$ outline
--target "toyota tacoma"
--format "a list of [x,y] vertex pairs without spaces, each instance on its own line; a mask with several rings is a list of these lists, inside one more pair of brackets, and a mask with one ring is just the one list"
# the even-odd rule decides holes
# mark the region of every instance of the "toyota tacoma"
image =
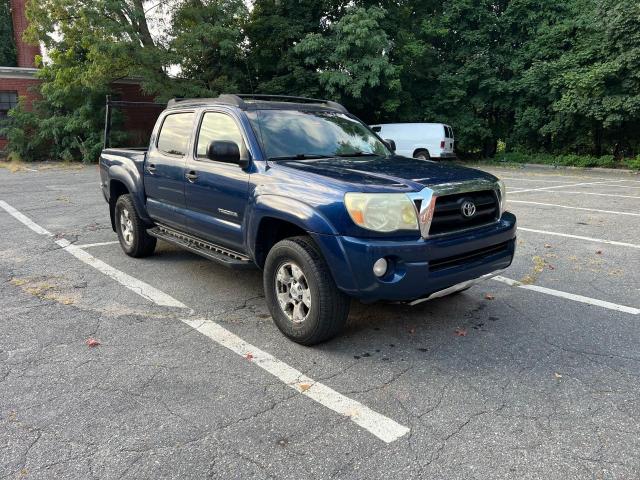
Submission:
[[516,217],[506,210],[505,186],[496,176],[473,169],[396,156],[393,141],[385,141],[337,102],[308,98],[259,95],[222,95],[214,99],[172,99],[157,120],[147,149],[104,148],[100,158],[101,189],[108,204],[113,228],[125,253],[135,258],[153,254],[158,238],[232,268],[257,267],[263,271],[264,296],[276,326],[290,339],[310,346],[337,335],[345,325],[352,297],[366,303],[380,301],[415,303],[455,293],[510,266],[515,252]]

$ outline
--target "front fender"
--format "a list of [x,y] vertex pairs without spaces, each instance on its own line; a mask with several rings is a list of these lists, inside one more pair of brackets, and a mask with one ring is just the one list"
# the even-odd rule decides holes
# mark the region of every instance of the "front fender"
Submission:
[[316,209],[298,200],[278,195],[263,194],[256,197],[245,231],[247,232],[247,244],[252,257],[255,258],[256,246],[258,239],[258,231],[261,221],[266,217],[273,218],[291,223],[306,231],[312,237],[322,253],[324,258],[327,263],[338,288],[350,294],[354,294],[357,290],[354,283],[352,269],[345,252],[340,243],[338,232],[329,219]]
[[293,198],[278,195],[264,194],[256,197],[254,201],[246,231],[248,239],[252,239],[251,245],[255,246],[255,241],[260,223],[263,218],[269,217],[289,222],[308,232],[333,235],[339,234],[328,219],[319,211],[311,206]]

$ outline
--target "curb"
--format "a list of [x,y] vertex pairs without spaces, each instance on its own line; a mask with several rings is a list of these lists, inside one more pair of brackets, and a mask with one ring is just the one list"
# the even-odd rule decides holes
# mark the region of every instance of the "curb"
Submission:
[[503,162],[492,162],[488,163],[478,162],[477,164],[497,167],[500,166],[516,167],[546,170],[559,170],[564,171],[568,170],[573,171],[589,171],[605,173],[620,173],[637,176],[640,175],[640,171],[628,169],[624,169],[597,167],[584,167],[568,166],[527,163]]
[[537,168],[554,170],[569,170],[592,171],[596,172],[617,173],[622,173],[634,175],[638,175],[640,173],[636,170],[626,169],[621,168],[619,169],[615,168],[593,167],[560,166],[552,165],[537,164],[533,164],[525,163],[524,166],[528,168]]

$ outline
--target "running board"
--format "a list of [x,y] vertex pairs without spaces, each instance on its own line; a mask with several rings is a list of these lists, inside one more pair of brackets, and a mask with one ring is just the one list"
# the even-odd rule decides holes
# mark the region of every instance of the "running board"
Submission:
[[153,228],[147,230],[148,234],[154,237],[168,242],[230,268],[237,269],[246,269],[255,268],[255,264],[250,258],[245,255],[196,237],[166,226],[158,224]]

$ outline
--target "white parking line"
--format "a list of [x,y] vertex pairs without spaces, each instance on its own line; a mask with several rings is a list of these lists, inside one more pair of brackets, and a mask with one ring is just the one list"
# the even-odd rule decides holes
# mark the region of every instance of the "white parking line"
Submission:
[[501,176],[499,177],[501,180],[526,181],[524,182],[539,183],[566,183],[566,181],[564,180],[558,180],[538,179],[534,178],[514,177],[507,177]]
[[[555,173],[534,172],[528,171],[523,171],[524,174],[529,176],[529,178],[548,177],[562,178],[581,179],[599,180],[620,181],[636,183],[640,183],[640,180],[630,179],[620,179],[616,180],[609,177],[603,177],[587,175],[566,175]],[[510,175],[514,173],[514,170],[502,170],[496,169],[492,170],[499,174],[501,172],[507,175]]]
[[[312,379],[301,372],[240,338],[213,321],[193,318],[181,318],[181,321],[205,335],[220,345],[242,356],[280,380],[287,385],[324,406],[348,418],[386,443],[390,443],[407,434],[410,429],[352,399],[341,394],[327,386]],[[159,305],[187,309],[186,305],[154,287],[119,270],[94,257],[78,246],[72,244],[65,239],[59,239],[54,241],[70,254],[115,280],[144,298]],[[0,200],[0,207],[39,235],[53,236],[50,232],[40,226],[5,202]]]
[[250,357],[252,362],[269,373],[276,377],[295,390],[343,416],[349,417],[355,423],[389,444],[408,433],[409,429],[355,401],[316,381],[294,368],[252,345],[212,321],[196,319],[182,319],[183,322],[207,336],[217,343],[246,358]]
[[619,311],[636,315],[640,315],[640,309],[638,308],[621,305],[584,296],[565,292],[535,285],[524,284],[515,280],[501,276],[497,276],[492,278],[494,280],[518,288],[535,291],[541,293],[553,296],[567,299],[578,302],[592,305],[612,310]]
[[604,184],[600,184],[599,187],[611,187],[616,188],[635,189],[640,189],[640,186],[632,185],[625,185],[621,183],[617,184],[612,184],[606,183]]
[[160,306],[180,308],[187,309],[186,305],[167,294],[138,279],[123,272],[98,259],[79,247],[71,243],[65,239],[56,239],[55,243],[84,263],[91,266],[102,273],[114,279],[122,285],[148,300]]
[[[541,191],[562,188],[579,186],[590,185],[597,185],[605,183],[613,183],[610,181],[608,182],[588,182],[576,183],[570,184],[556,185],[545,187],[527,189],[512,191],[507,192],[510,194],[522,193],[536,191]],[[614,182],[621,182],[621,180],[617,180],[619,181]]]
[[608,240],[596,238],[575,235],[556,232],[541,230],[532,229],[518,226],[518,231],[530,232],[554,236],[557,236],[582,240],[598,243],[615,245],[640,249],[640,244],[635,244]]
[[[606,180],[600,185],[609,187],[622,188],[636,189],[640,188],[640,186],[632,185],[626,185],[620,184],[623,182],[629,181],[634,182],[633,180],[615,179],[606,179],[602,177],[589,177],[590,179],[597,180]],[[514,181],[520,181],[532,183],[559,183],[561,184],[566,183],[566,180],[556,180],[542,179],[527,177],[510,177],[500,176],[499,178],[503,180]],[[613,185],[609,182],[619,182],[621,183]],[[523,188],[521,187],[514,187],[517,188]]]
[[602,213],[607,213],[619,215],[636,216],[640,216],[640,213],[636,213],[615,211],[597,209],[582,207],[578,207],[546,203],[539,202],[527,201],[508,199],[508,203],[515,203],[536,205],[578,210],[585,211],[590,211]]
[[[595,192],[577,191],[571,191],[562,190],[556,191],[550,193],[563,194],[576,194],[589,195],[609,197],[623,198],[640,199],[640,196],[622,195],[617,194],[599,193]],[[523,193],[521,192],[511,192],[514,193]]]
[[76,244],[75,246],[79,248],[85,249],[95,247],[111,245],[115,244],[119,244],[119,241],[115,240],[117,241],[111,241],[95,243],[85,244]]
[[41,235],[54,236],[49,231],[38,225],[26,216],[20,212],[4,201],[0,200],[0,206],[11,215],[29,228],[33,231]]

